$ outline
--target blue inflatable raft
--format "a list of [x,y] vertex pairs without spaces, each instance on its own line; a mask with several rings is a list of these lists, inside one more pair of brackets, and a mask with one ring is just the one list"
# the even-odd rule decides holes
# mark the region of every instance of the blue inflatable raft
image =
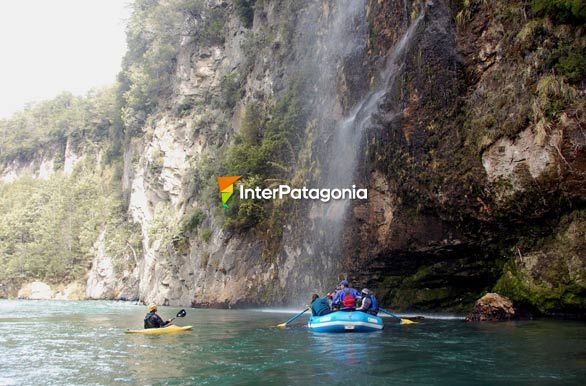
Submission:
[[384,326],[382,318],[377,316],[358,311],[352,311],[338,311],[322,316],[311,316],[308,323],[308,327],[311,331],[318,332],[369,332],[382,330]]

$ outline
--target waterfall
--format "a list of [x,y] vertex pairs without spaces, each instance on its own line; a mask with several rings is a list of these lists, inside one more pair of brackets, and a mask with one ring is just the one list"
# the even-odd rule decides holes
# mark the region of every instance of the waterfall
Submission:
[[[425,13],[421,13],[412,23],[395,46],[390,50],[385,59],[383,68],[378,75],[378,80],[372,90],[366,94],[336,126],[328,158],[328,162],[323,183],[327,188],[347,188],[355,184],[357,167],[362,153],[364,135],[368,128],[374,126],[373,117],[380,110],[379,106],[384,100],[388,90],[392,89],[401,72],[405,58],[405,54],[416,34],[417,29]],[[322,252],[322,260],[330,261],[327,268],[336,271],[336,264],[340,259],[342,253],[343,243],[342,237],[350,203],[349,199],[343,200],[333,200],[327,203],[314,204],[314,210],[320,214],[316,225],[320,231],[320,245],[315,249]]]
[[[325,144],[326,151],[322,156],[322,172],[317,182],[320,188],[350,188],[354,185],[356,171],[363,151],[363,138],[367,130],[375,125],[373,119],[401,73],[406,55],[424,18],[425,10],[413,21],[395,45],[382,59],[382,63],[370,81],[370,89],[358,100],[344,110],[339,104],[339,74],[345,64],[358,57],[360,63],[350,70],[354,72],[366,72],[362,59],[366,56],[368,32],[364,0],[340,0],[333,3],[326,20],[321,20],[321,28],[326,29],[312,43],[304,48],[311,53],[303,64],[314,83],[313,96],[313,114],[317,122],[317,133]],[[291,257],[283,264],[280,277],[282,285],[286,286],[296,293],[299,300],[307,298],[307,291],[312,288],[318,292],[331,289],[333,284],[343,275],[341,264],[344,227],[350,205],[349,200],[332,200],[326,203],[315,201],[309,205],[309,222],[300,223],[302,237],[301,246],[296,253],[291,246],[300,244],[294,237],[284,240],[286,257]],[[312,26],[311,34],[320,28]]]
[[[351,186],[354,180],[357,164],[362,147],[363,134],[368,127],[373,125],[372,118],[379,110],[379,106],[389,90],[394,84],[401,71],[406,50],[415,35],[415,32],[424,15],[422,12],[410,26],[396,45],[387,55],[384,67],[379,76],[379,80],[375,88],[366,95],[351,111],[349,115],[340,121],[334,135],[333,144],[328,159],[329,163],[326,175],[325,185],[332,188],[337,187],[341,188]],[[342,225],[350,200],[331,201],[324,206],[325,210],[322,217],[327,223],[329,230],[333,223]]]

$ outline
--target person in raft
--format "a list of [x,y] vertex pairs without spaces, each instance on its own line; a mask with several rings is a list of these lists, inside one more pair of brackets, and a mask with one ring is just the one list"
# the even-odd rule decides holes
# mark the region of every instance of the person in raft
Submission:
[[330,307],[329,302],[327,297],[319,297],[319,295],[314,293],[312,296],[311,305],[312,316],[322,316],[330,313],[334,311]]
[[344,309],[353,309],[356,305],[357,300],[362,295],[355,289],[350,287],[348,280],[342,280],[340,283],[341,289],[337,291],[333,299],[332,304],[333,308]]
[[368,313],[373,315],[377,315],[379,310],[379,306],[377,298],[373,292],[365,288],[361,291],[362,297],[362,303],[360,307],[356,308],[356,310]]
[[157,313],[157,305],[151,303],[148,307],[148,312],[144,319],[144,329],[157,328],[164,327],[170,324],[171,320],[164,321]]

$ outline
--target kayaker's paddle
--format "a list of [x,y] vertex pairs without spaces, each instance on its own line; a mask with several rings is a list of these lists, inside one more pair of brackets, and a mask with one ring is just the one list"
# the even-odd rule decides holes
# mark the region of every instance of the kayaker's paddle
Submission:
[[400,324],[416,324],[417,322],[412,321],[408,319],[403,319],[389,311],[382,308],[379,308],[379,312],[380,311],[393,317],[399,320],[400,320]]
[[186,316],[186,312],[184,308],[177,313],[176,317],[172,318],[167,325],[169,325],[177,318],[181,318]]
[[303,315],[305,312],[309,310],[309,308],[305,308],[304,310],[295,316],[291,318],[285,322],[277,325],[277,327],[286,327],[287,325]]

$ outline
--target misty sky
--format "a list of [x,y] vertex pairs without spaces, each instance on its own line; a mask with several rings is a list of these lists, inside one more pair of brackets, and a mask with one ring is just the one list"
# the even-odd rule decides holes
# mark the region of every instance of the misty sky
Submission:
[[77,95],[84,94],[91,88],[113,83],[120,68],[121,60],[125,50],[125,23],[129,15],[129,0],[0,0],[0,118],[4,118],[23,108],[27,102],[49,99],[64,91],[70,91]]

